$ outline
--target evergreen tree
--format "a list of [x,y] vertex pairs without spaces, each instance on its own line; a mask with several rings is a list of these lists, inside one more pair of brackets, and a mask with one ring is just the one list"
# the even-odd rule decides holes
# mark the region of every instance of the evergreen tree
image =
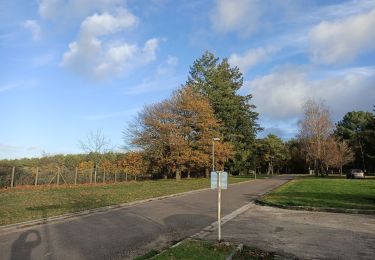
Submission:
[[359,111],[353,111],[347,113],[341,121],[337,123],[336,135],[343,139],[347,141],[355,153],[355,167],[361,168],[364,170],[373,171],[375,168],[375,152],[373,146],[375,140],[374,135],[375,137],[375,118],[373,114],[369,112]]
[[231,67],[226,59],[221,60],[209,52],[205,52],[200,59],[196,60],[190,70],[187,85],[192,86],[195,90],[208,98],[214,110],[215,115],[221,124],[220,131],[225,141],[232,143],[235,148],[235,154],[233,159],[228,162],[229,170],[233,173],[247,172],[254,166],[252,157],[253,155],[256,133],[261,129],[257,123],[258,115],[254,110],[255,106],[250,103],[252,95],[240,95],[238,92],[243,85],[243,76],[237,67]]

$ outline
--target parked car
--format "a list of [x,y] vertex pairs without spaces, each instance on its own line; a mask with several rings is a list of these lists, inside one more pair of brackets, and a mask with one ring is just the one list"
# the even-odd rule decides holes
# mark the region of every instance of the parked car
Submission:
[[358,169],[352,169],[347,173],[346,177],[349,179],[362,178],[362,179],[365,178],[364,172],[362,170]]

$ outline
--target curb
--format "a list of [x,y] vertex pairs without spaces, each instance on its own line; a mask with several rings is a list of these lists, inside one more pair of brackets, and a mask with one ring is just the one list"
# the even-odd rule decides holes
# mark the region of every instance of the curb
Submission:
[[262,206],[267,206],[274,207],[291,210],[301,210],[317,212],[321,212],[340,213],[358,214],[375,215],[375,210],[354,209],[350,209],[332,208],[317,207],[307,206],[290,206],[269,202],[265,201],[261,199],[257,199],[256,198],[255,203]]
[[[105,213],[112,210],[119,210],[131,206],[141,204],[148,202],[166,199],[191,194],[197,193],[209,190],[212,190],[209,188],[203,188],[205,189],[200,189],[178,193],[163,196],[141,200],[119,204],[112,205],[108,206],[80,211],[72,213],[68,213],[60,215],[34,220],[27,221],[8,225],[0,226],[0,234],[5,234],[20,229],[40,225],[51,223],[61,222],[68,219],[72,219],[83,216],[96,214]],[[233,186],[237,185],[251,182],[256,180],[254,179],[245,181],[231,184],[228,185]]]
[[243,247],[243,244],[242,243],[238,245],[231,253],[226,259],[227,260],[232,260],[235,254],[242,251]]

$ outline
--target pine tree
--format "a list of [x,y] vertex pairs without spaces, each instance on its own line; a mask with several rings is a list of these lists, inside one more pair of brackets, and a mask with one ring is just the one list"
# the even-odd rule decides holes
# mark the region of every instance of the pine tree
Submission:
[[205,52],[200,59],[196,60],[190,70],[187,85],[192,86],[195,90],[208,98],[214,110],[215,115],[221,124],[220,131],[225,141],[230,142],[235,148],[235,153],[234,157],[227,165],[230,171],[234,173],[246,172],[251,169],[254,160],[252,159],[256,134],[261,129],[257,123],[258,115],[255,111],[255,106],[250,103],[252,95],[241,95],[237,93],[243,85],[243,76],[237,67],[231,67],[226,58],[221,61],[209,52]]

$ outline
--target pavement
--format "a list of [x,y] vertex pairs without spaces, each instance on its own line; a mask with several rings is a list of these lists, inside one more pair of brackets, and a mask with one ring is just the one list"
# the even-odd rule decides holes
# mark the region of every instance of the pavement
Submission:
[[[0,259],[112,259],[128,259],[148,252],[153,249],[161,249],[171,245],[175,242],[196,234],[204,228],[216,221],[217,208],[216,191],[205,190],[199,192],[187,194],[175,197],[152,201],[97,213],[66,219],[60,221],[0,232]],[[224,216],[248,204],[259,196],[283,184],[293,177],[287,176],[278,176],[273,178],[248,182],[229,186],[228,190],[222,192],[222,215]],[[229,226],[230,222],[223,226]]]
[[[222,235],[224,240],[236,243],[241,243],[267,251],[271,251],[288,259],[298,258],[299,259],[375,259],[375,216],[369,215],[319,212],[289,210],[252,204],[246,211],[227,222],[222,227]],[[216,230],[204,238],[215,240],[217,237]]]

